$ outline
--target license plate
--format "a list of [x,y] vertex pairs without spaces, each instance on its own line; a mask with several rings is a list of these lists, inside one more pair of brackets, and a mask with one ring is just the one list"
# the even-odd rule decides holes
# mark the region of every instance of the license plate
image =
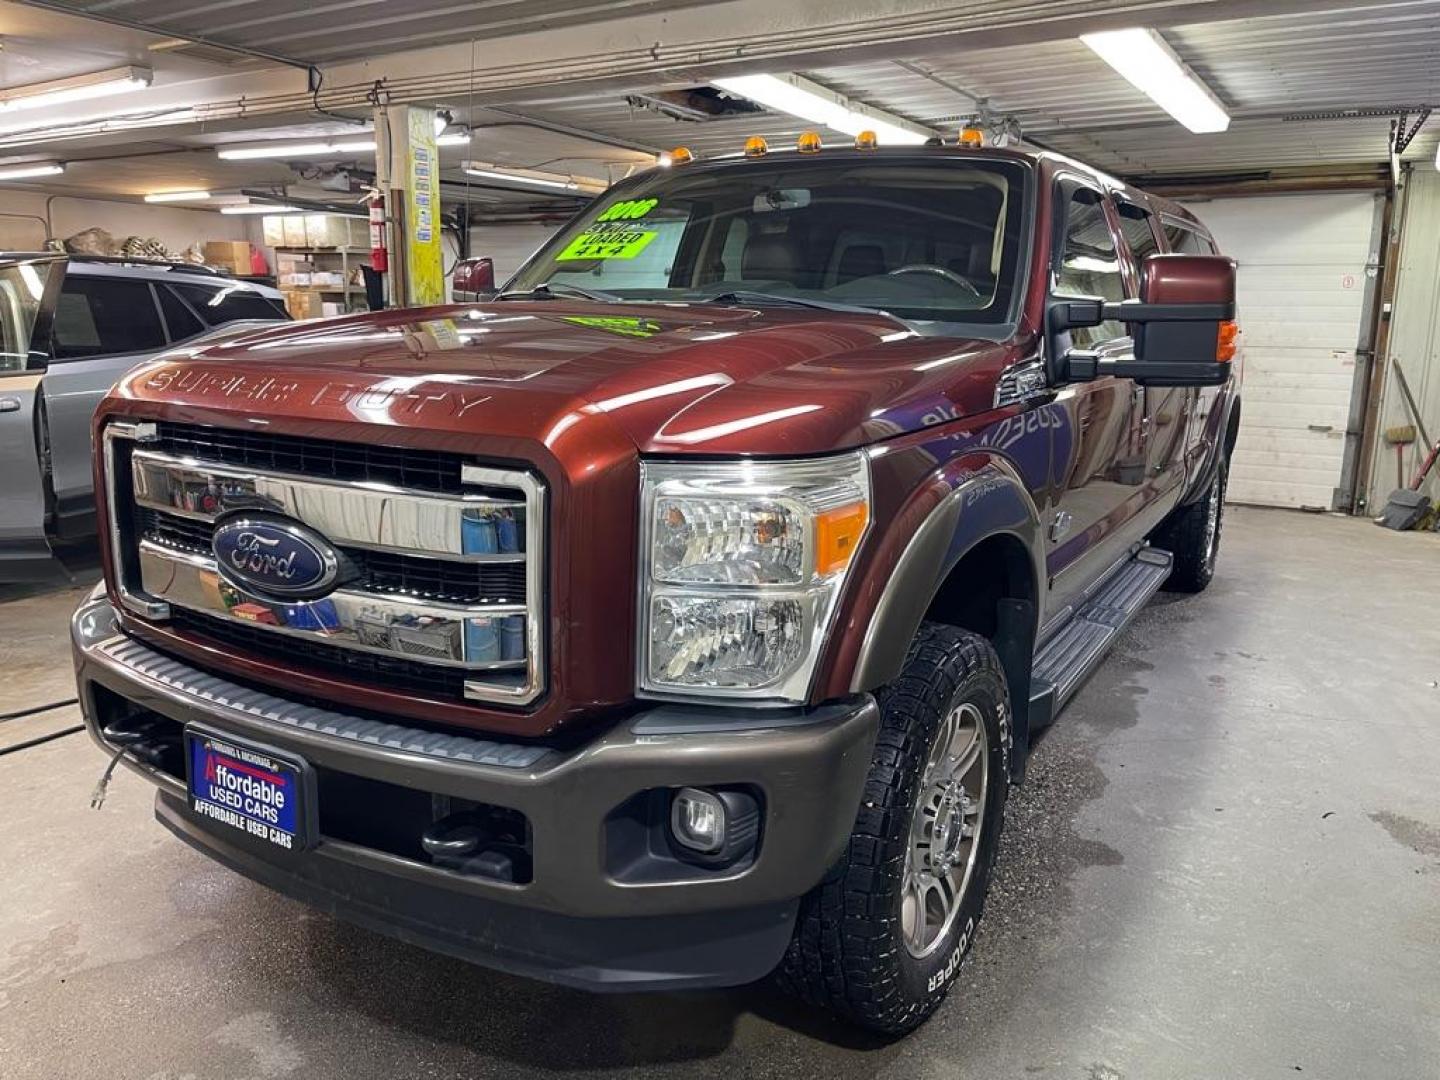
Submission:
[[314,835],[313,772],[304,760],[267,747],[191,726],[186,731],[189,797],[191,812],[217,831],[237,833],[281,851],[294,852],[308,848]]

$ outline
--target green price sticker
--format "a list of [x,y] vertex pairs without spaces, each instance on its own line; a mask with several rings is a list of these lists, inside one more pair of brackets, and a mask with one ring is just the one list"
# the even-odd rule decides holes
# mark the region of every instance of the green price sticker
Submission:
[[659,234],[654,231],[640,231],[630,227],[593,229],[577,236],[555,257],[557,261],[600,260],[616,259],[621,260],[635,259]]

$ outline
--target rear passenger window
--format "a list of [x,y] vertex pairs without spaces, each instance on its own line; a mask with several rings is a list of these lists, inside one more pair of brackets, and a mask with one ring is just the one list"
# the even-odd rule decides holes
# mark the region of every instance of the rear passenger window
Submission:
[[[1087,188],[1077,188],[1071,194],[1066,210],[1064,240],[1055,274],[1055,291],[1058,295],[1081,296],[1098,296],[1110,301],[1125,300],[1125,290],[1113,233],[1106,217],[1099,193]],[[1082,348],[1126,335],[1123,323],[1108,321],[1097,327],[1073,329],[1071,333],[1073,344]]]
[[280,300],[273,300],[251,289],[231,284],[217,287],[176,283],[170,287],[182,296],[210,327],[240,320],[277,320],[289,318]]
[[206,328],[204,324],[167,285],[160,285],[158,289],[161,307],[169,333],[171,342],[184,340],[202,333]]
[[1142,208],[1129,202],[1119,201],[1117,207],[1123,236],[1138,269],[1147,256],[1158,252],[1159,248],[1152,225],[1152,215]]
[[1208,255],[1218,253],[1212,240],[1202,235],[1195,230],[1173,219],[1166,218],[1164,222],[1164,229],[1171,253]]
[[147,282],[103,277],[87,277],[73,274],[66,277],[54,316],[53,329],[56,359],[70,359],[164,349],[166,341],[159,313]]

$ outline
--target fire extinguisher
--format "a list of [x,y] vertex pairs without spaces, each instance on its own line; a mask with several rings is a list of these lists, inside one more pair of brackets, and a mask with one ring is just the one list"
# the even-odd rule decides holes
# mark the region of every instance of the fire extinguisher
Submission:
[[388,273],[388,252],[386,244],[386,228],[384,195],[376,191],[371,197],[369,204],[369,218],[371,253],[371,267],[378,273]]

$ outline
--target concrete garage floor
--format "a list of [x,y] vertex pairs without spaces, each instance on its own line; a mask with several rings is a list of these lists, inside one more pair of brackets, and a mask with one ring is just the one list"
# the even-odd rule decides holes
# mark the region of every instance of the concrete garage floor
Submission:
[[[1213,1077],[1407,1080],[1440,1076],[1440,536],[1387,533],[1363,521],[1231,508],[1219,578],[1204,597],[1160,597],[1035,751],[1028,783],[1014,794],[998,878],[974,953],[946,1007],[916,1036],[886,1045],[835,1028],[762,989],[676,996],[593,997],[488,973],[330,920],[230,874],[175,841],[150,818],[151,789],[122,771],[101,813],[86,807],[104,760],[79,734],[0,758],[0,1077],[510,1077],[591,1071],[649,1076],[1008,1077],[1095,1080]],[[4,712],[70,694],[63,622],[79,592],[69,591],[0,603]],[[0,725],[0,746],[75,722],[72,710]]]

